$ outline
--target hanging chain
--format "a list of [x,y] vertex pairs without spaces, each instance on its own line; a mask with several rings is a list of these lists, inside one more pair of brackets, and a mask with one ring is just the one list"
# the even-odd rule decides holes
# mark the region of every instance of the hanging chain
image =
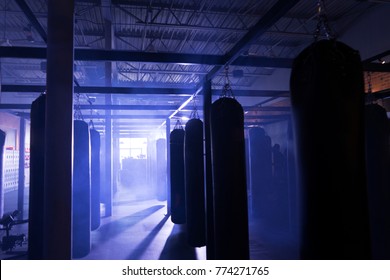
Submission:
[[317,24],[314,36],[315,41],[318,41],[319,38],[321,33],[321,29],[323,29],[326,37],[329,40],[334,38],[335,37],[333,32],[330,27],[329,24],[328,18],[326,13],[323,0],[318,0],[317,5]]
[[190,119],[199,119],[199,116],[196,103],[196,99],[195,98],[192,100],[193,104],[193,110],[190,115]]
[[220,97],[227,97],[234,98],[234,96],[233,91],[231,87],[231,83],[229,77],[229,66],[226,66],[225,69],[225,83],[221,93]]
[[81,112],[80,103],[80,93],[78,92],[76,92],[75,110],[74,114],[74,118],[77,120],[83,120],[83,117]]
[[183,129],[183,127],[181,123],[180,119],[178,119],[175,125],[174,129]]
[[94,130],[95,130],[94,123],[92,119],[93,113],[92,104],[93,104],[89,96],[87,95],[86,94],[87,100],[88,102],[91,107],[90,112],[91,118],[89,122],[89,127]]
[[89,127],[94,130],[95,130],[94,123],[91,118],[89,122]]

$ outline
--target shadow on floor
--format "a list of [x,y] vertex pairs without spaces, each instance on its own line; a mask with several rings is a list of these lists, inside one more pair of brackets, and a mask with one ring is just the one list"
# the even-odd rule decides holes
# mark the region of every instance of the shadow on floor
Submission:
[[148,247],[161,230],[168,219],[169,217],[167,214],[152,230],[143,240],[133,251],[126,259],[131,260],[135,260],[140,259],[143,254]]
[[185,225],[181,225],[175,224],[170,235],[167,240],[159,258],[161,260],[196,260],[197,258],[196,251],[194,247],[189,246],[187,242],[187,238],[185,230]]
[[164,207],[164,205],[156,205],[134,213],[133,214],[119,219],[101,226],[97,231],[99,235],[99,242],[104,242],[114,237],[127,230],[131,227],[137,224],[137,223],[151,215],[160,209]]

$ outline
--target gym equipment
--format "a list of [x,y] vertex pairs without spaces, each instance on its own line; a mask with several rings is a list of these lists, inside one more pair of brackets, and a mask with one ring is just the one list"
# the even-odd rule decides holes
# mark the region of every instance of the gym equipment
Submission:
[[214,197],[215,259],[249,259],[248,216],[246,181],[245,154],[244,123],[244,115],[242,107],[234,98],[226,97],[222,97],[215,101],[211,107],[211,136],[213,179]]
[[166,163],[167,165],[166,154],[166,140],[161,138],[156,141],[156,148],[157,176],[157,198],[160,202],[161,201],[167,200],[167,168]]
[[90,169],[90,131],[87,123],[80,120],[74,120],[74,151],[73,174],[73,184],[72,223],[72,258],[80,258],[86,256],[90,251],[90,240],[91,218],[91,204]]
[[201,247],[206,245],[206,233],[205,200],[204,177],[203,137],[203,123],[200,119],[194,118],[186,122],[185,130],[184,153],[185,169],[186,213],[187,235],[188,244],[193,247]]
[[[0,130],[0,202],[4,201],[3,200],[3,192],[4,194],[3,187],[3,180],[2,176],[3,170],[3,159],[4,149],[6,134],[4,131]],[[2,208],[1,210],[0,208],[0,213],[3,212]],[[3,207],[2,204],[3,203],[1,203],[1,207]]]
[[1,246],[1,250],[10,252],[11,251],[17,246],[21,246],[26,242],[26,238],[25,234],[13,235],[9,234],[13,226],[19,224],[27,223],[29,221],[27,220],[18,220],[16,219],[17,217],[20,213],[20,211],[16,210],[15,211],[7,213],[4,214],[0,220],[0,224],[2,227],[0,230],[2,230],[6,231],[6,235],[2,237]]
[[370,222],[371,233],[372,255],[373,259],[390,259],[390,175],[389,170],[390,162],[389,137],[389,125],[385,109],[379,105],[375,104],[370,104],[365,106],[366,151],[366,160],[367,180],[369,204]]
[[359,53],[343,43],[333,40],[323,40],[315,42],[301,52],[293,62],[290,84],[295,137],[300,199],[301,249],[301,259],[370,259],[370,246],[364,152],[364,85],[362,68]]
[[184,138],[185,132],[181,125],[176,125],[175,129],[170,133],[170,165],[171,187],[171,219],[173,223],[178,224],[183,224],[186,222],[185,195],[184,160]]
[[269,196],[271,195],[272,187],[272,164],[271,141],[270,137],[267,136],[263,128],[251,128],[249,131],[249,137],[250,171],[250,184],[252,207],[252,215],[254,219],[259,219],[262,221],[266,222],[270,213],[266,210],[270,208],[270,203]]
[[42,94],[36,100],[32,102],[31,109],[30,143],[30,177],[29,200],[29,224],[28,237],[29,243],[28,254],[28,258],[34,260],[39,260],[43,259],[43,249],[44,239],[43,235],[44,221],[44,176],[45,154],[45,119],[46,95]]
[[91,153],[91,231],[96,230],[100,225],[100,142],[100,133],[94,129],[90,129]]
[[296,165],[294,145],[293,129],[291,120],[289,119],[287,129],[287,136],[288,140],[287,145],[287,173],[288,189],[289,211],[289,221],[290,231],[294,240],[297,240],[299,235],[298,232],[299,227],[298,220],[298,196],[297,192],[296,171]]

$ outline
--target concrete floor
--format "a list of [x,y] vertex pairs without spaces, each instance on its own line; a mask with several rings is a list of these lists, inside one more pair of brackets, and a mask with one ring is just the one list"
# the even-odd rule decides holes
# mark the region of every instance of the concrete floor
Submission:
[[[175,260],[179,259],[184,260],[206,259],[206,248],[193,248],[186,244],[185,225],[176,225],[171,222],[170,217],[165,215],[167,211],[166,202],[153,199],[149,199],[144,196],[138,197],[125,189],[120,189],[113,198],[113,213],[111,217],[102,218],[100,227],[91,233],[91,249],[89,254],[81,259],[96,260]],[[250,259],[298,259],[297,247],[288,231],[264,226],[260,221],[250,220],[249,226],[250,248]],[[0,259],[26,259],[27,243],[20,247],[16,247],[12,253],[0,252]],[[27,224],[15,226],[12,230],[12,234],[27,234]]]

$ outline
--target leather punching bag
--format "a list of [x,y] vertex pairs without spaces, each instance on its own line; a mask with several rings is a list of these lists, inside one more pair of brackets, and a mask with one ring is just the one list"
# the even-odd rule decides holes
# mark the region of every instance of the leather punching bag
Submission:
[[[2,202],[4,199],[3,194],[4,196],[3,185],[4,187],[3,180],[3,175],[2,177],[3,171],[3,161],[4,147],[5,143],[6,133],[0,129],[0,201]],[[0,215],[3,215],[2,211],[0,209]]]
[[365,176],[364,135],[364,85],[362,67],[359,53],[343,43],[332,40],[323,40],[314,43],[302,51],[293,62],[290,84],[295,137],[301,212],[301,259],[370,259],[370,252],[366,180]]
[[222,97],[213,103],[211,107],[211,138],[213,177],[214,199],[215,231],[215,259],[249,259],[248,216],[246,183],[245,152],[244,123],[244,114],[241,106],[235,99],[227,97]]
[[266,135],[263,128],[253,128],[249,130],[249,142],[250,164],[251,183],[252,213],[254,219],[258,219],[265,223],[269,223],[270,215],[269,211],[266,210],[270,208],[270,198],[272,187],[272,164],[271,141],[270,137]]
[[96,230],[100,225],[100,142],[100,133],[94,129],[90,129],[91,153],[91,230]]
[[185,133],[184,129],[180,128],[179,129],[175,128],[170,134],[170,159],[171,193],[171,219],[173,223],[178,224],[183,224],[186,222],[185,195],[184,160],[184,137]]
[[369,202],[370,224],[371,231],[372,253],[373,259],[390,259],[390,174],[389,170],[390,164],[389,133],[389,125],[386,110],[382,107],[376,104],[372,104],[365,107],[366,140],[367,180]]
[[43,249],[44,239],[43,235],[44,219],[44,190],[45,140],[45,118],[46,96],[42,95],[32,102],[31,109],[30,143],[30,177],[29,200],[29,223],[28,238],[29,242],[28,251],[28,258],[32,260],[43,260]]
[[203,137],[203,122],[199,119],[194,118],[188,121],[185,127],[184,160],[185,158],[185,179],[186,201],[186,213],[187,235],[188,244],[193,247],[201,247],[206,245],[206,233],[205,200],[204,177]]
[[72,196],[73,200],[72,207],[73,214],[72,215],[72,243],[72,258],[80,258],[86,256],[90,251],[90,231],[91,227],[90,178],[90,134],[88,125],[86,122],[79,120],[74,120],[74,151],[73,174],[73,192]]

